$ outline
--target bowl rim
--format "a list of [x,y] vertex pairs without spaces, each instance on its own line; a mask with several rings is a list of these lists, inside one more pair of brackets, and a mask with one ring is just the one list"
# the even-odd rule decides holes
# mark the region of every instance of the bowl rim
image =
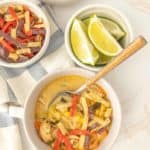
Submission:
[[48,46],[50,39],[51,34],[50,25],[48,18],[48,17],[44,11],[36,4],[33,3],[29,1],[23,0],[3,0],[1,1],[0,2],[0,7],[4,5],[9,3],[13,4],[13,3],[26,5],[26,6],[30,7],[33,12],[33,13],[37,14],[38,13],[34,11],[37,10],[38,10],[39,13],[40,11],[40,15],[43,19],[46,25],[46,31],[44,43],[41,48],[39,52],[32,58],[24,62],[18,63],[9,63],[4,60],[1,59],[0,63],[0,67],[1,66],[9,68],[22,68],[27,67],[33,64],[39,60],[45,53],[48,47]]
[[84,64],[78,60],[74,54],[73,53],[71,47],[70,39],[69,36],[70,30],[72,23],[73,19],[79,15],[83,12],[88,10],[92,8],[101,8],[108,9],[114,12],[120,16],[120,17],[123,21],[127,27],[129,32],[128,31],[129,35],[129,43],[133,41],[133,30],[129,21],[129,20],[126,15],[125,15],[116,8],[109,5],[103,4],[90,4],[86,6],[79,9],[72,15],[67,23],[65,30],[65,44],[66,50],[68,54],[75,63],[79,66],[86,69],[91,71],[95,71],[95,72],[100,70],[101,68],[102,70],[103,65],[101,66],[92,66]]
[[[31,100],[33,100],[33,96],[36,91],[39,90],[38,94],[39,96],[40,91],[50,82],[59,77],[69,74],[74,74],[76,72],[79,76],[79,73],[84,72],[84,75],[82,74],[81,76],[89,76],[89,77],[94,75],[95,73],[85,69],[77,67],[72,67],[74,68],[71,68],[55,70],[55,72],[52,72],[43,77],[36,85],[31,91],[27,98],[26,99],[24,107],[25,109],[24,118],[23,118],[25,133],[31,144],[37,147],[35,143],[38,143],[34,141],[36,140],[32,140],[31,136],[33,133],[28,132],[30,131],[28,114],[26,113],[29,113],[28,109],[27,109],[30,104],[31,106]],[[118,119],[117,123],[117,127],[112,136],[111,138],[110,136],[111,141],[109,143],[111,144],[107,145],[108,150],[113,145],[119,134],[120,128],[121,128],[122,114],[120,102],[118,97],[115,91],[112,87],[106,80],[102,78],[99,82],[98,80],[99,83],[103,84],[103,86],[108,88],[111,94],[112,92],[113,94],[113,100],[114,98],[117,105],[117,113],[118,111],[116,118]],[[46,144],[42,142],[45,148],[48,146]],[[43,82],[47,81],[47,80],[49,81],[47,84],[47,82],[45,83]],[[105,146],[105,141],[101,144],[104,144]],[[44,83],[44,85],[43,87],[43,83]],[[108,136],[110,135],[109,133]],[[42,88],[41,86],[42,84]],[[32,105],[31,107],[33,107]],[[113,108],[114,110],[114,107]]]

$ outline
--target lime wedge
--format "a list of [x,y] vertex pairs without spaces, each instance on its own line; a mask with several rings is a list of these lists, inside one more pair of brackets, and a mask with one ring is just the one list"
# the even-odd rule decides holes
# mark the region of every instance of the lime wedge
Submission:
[[70,38],[73,51],[77,58],[82,62],[86,64],[95,65],[99,57],[99,53],[98,52],[91,43],[88,37],[87,32],[87,28],[83,22],[81,20],[75,19],[74,21],[70,32],[71,34]]
[[107,56],[100,53],[99,54],[99,58],[97,62],[96,61],[96,66],[100,66],[108,64],[112,59],[114,57]]
[[[122,28],[114,21],[110,19],[101,17],[98,17],[104,26],[110,34],[114,36],[115,39],[118,40],[123,39],[121,38],[125,37],[126,34]],[[90,21],[90,17],[85,19],[82,21],[88,26]]]
[[101,21],[105,27],[108,31],[109,32],[114,36],[116,40],[119,40],[125,36],[125,33],[120,27],[117,23],[111,20],[105,19],[106,18],[101,18]]
[[90,39],[97,50],[103,54],[107,56],[115,56],[119,54],[122,49],[122,48],[115,38],[109,33],[100,20],[95,14],[91,19],[90,17],[90,22],[88,28],[88,34]]

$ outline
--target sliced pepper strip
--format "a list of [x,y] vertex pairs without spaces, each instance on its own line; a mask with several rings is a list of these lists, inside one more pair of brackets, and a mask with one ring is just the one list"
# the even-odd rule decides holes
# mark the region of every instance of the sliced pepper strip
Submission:
[[61,131],[58,129],[56,133],[58,138],[55,142],[54,145],[54,150],[59,150],[60,144],[62,143],[62,139],[63,137]]
[[4,24],[4,19],[0,17],[0,28],[3,28]]
[[34,125],[37,130],[39,130],[41,125],[41,122],[39,121],[35,121]]
[[17,38],[18,41],[22,43],[26,43],[34,39],[34,36],[32,36],[27,38],[21,39],[22,38]]
[[54,146],[54,150],[59,150],[60,145],[62,141],[62,140],[59,136],[58,140],[55,141]]
[[67,136],[63,135],[60,129],[58,129],[56,134],[57,134],[58,139],[56,141],[54,145],[54,150],[59,150],[61,142],[62,143],[64,143],[66,147],[66,150],[73,150],[70,142]]
[[93,133],[87,130],[73,129],[75,130],[71,130],[70,133],[70,135],[91,135]]
[[34,56],[32,52],[31,53],[23,54],[29,58],[32,58]]
[[79,103],[80,96],[78,95],[74,95],[72,101],[72,106],[71,104],[70,112],[71,116],[74,116],[76,112],[78,101]]
[[66,147],[66,150],[73,150],[70,142],[68,138],[68,137],[65,136],[64,138],[64,142]]
[[0,39],[0,44],[8,50],[8,52],[12,52],[11,53],[15,52],[15,49],[7,42],[3,39],[1,41]]
[[18,17],[13,7],[9,7],[8,10],[9,14],[13,16],[15,19],[16,20],[18,20]]
[[5,32],[7,31],[9,27],[14,25],[15,22],[13,20],[12,22],[8,22],[3,26],[2,31]]

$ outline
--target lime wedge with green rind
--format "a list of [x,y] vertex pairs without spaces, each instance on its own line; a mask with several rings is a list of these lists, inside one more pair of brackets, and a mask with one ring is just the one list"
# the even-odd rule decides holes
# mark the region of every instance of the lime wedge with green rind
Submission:
[[[125,32],[120,26],[119,24],[112,20],[107,18],[99,17],[98,17],[104,26],[108,31],[110,34],[111,32],[111,36],[112,34],[116,40],[119,40],[125,37],[126,33]],[[88,26],[90,21],[90,17],[83,20],[83,21],[86,25],[87,26]]]
[[91,41],[97,50],[99,50],[99,52],[107,56],[115,56],[119,54],[121,52],[122,48],[116,39],[109,33],[100,20],[95,14],[94,16],[90,18],[90,20],[88,28],[88,34]]
[[73,22],[70,32],[70,40],[72,47],[72,49],[76,57],[83,63],[91,65],[95,65],[99,58],[99,54],[95,47],[92,45],[88,37],[87,32],[87,28],[85,24],[80,20],[79,19],[75,19]]
[[112,59],[114,57],[107,56],[100,53],[99,54],[99,58],[97,62],[96,61],[96,66],[100,66],[108,64]]

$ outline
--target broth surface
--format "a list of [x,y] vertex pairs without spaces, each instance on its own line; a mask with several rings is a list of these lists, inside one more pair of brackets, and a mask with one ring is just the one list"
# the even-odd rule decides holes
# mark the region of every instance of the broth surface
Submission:
[[40,119],[47,116],[47,108],[49,103],[53,98],[54,97],[60,92],[67,90],[75,90],[81,86],[86,80],[85,78],[77,75],[67,75],[69,76],[65,76],[57,78],[48,84],[41,92],[38,98],[35,110],[36,119]]

